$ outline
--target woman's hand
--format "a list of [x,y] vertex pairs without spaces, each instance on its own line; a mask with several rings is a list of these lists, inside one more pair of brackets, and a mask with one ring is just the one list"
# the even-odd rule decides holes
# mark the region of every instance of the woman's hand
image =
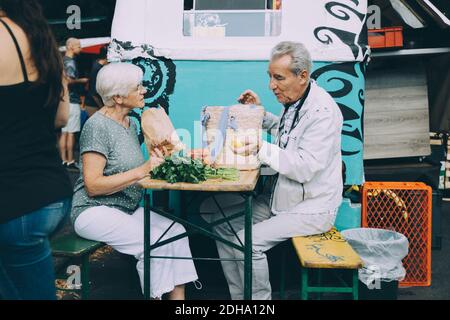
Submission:
[[162,164],[165,160],[165,153],[158,148],[153,148],[153,149],[150,153],[150,159],[148,160],[150,167],[150,171]]
[[205,149],[194,149],[190,150],[189,154],[187,155],[193,159],[198,159],[202,161],[203,163],[207,165],[211,163],[210,158],[210,152],[208,148],[203,148]]
[[256,93],[250,90],[246,90],[239,96],[238,101],[239,103],[244,104],[248,104],[261,105],[261,103],[260,99]]
[[165,161],[163,152],[158,148],[153,148],[153,149],[150,153],[150,158],[140,167],[141,171],[141,174],[142,178],[149,176],[151,171],[155,168],[162,164]]

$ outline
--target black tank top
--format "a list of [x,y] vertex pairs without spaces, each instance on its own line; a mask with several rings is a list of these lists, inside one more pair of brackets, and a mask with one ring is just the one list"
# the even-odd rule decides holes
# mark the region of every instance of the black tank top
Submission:
[[24,82],[12,85],[0,86],[0,108],[1,112],[0,121],[0,223],[22,216],[52,203],[72,196],[72,186],[66,169],[62,166],[60,157],[56,147],[56,136],[54,123],[58,106],[44,107],[49,89],[48,84],[39,84],[29,81],[23,57],[17,41],[12,31],[6,23],[0,19],[0,25],[4,25],[10,34],[16,47],[22,70]]

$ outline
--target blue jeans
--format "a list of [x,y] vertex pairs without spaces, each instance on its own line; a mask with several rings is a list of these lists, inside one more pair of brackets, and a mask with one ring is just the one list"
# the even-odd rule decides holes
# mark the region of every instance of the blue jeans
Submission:
[[18,299],[31,300],[56,300],[54,268],[49,241],[50,235],[63,225],[70,211],[71,205],[71,198],[54,203],[25,215],[0,225],[0,299],[14,300]]

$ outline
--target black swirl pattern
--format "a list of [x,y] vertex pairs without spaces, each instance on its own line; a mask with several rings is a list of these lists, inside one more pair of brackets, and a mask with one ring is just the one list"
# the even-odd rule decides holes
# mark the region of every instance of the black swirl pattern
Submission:
[[364,91],[361,89],[358,94],[359,100],[361,104],[363,107],[363,111],[361,113],[361,131],[363,134],[364,130],[364,106],[365,100],[364,95]]
[[345,73],[353,77],[358,77],[358,75],[356,71],[355,72],[354,64],[352,63],[343,63],[339,64],[328,64],[314,71],[311,75],[312,79],[317,79],[323,75],[324,73],[332,71],[337,71]]
[[[344,98],[350,95],[355,96],[350,100],[356,100],[355,103],[360,102],[360,108],[363,109],[364,103],[364,93],[363,89],[356,91],[352,78],[356,81],[364,74],[365,69],[359,65],[364,64],[364,63],[355,64],[354,62],[350,62],[346,63],[333,63],[327,64],[319,68],[312,73],[310,77],[323,84],[329,84],[333,81],[337,81],[342,84],[342,88],[334,91],[327,90],[334,99]],[[337,103],[342,113],[344,120],[342,135],[350,137],[359,141],[363,144],[363,137],[362,133],[363,123],[363,113],[361,109],[361,115],[355,110],[355,106],[350,106],[338,101]],[[345,150],[346,146],[342,145],[342,156],[353,156],[361,153],[363,150]],[[359,120],[357,125],[349,124],[349,121]],[[361,73],[357,72],[358,68]],[[343,99],[347,101],[349,99]]]
[[343,97],[347,95],[351,92],[352,88],[352,84],[349,80],[336,77],[332,77],[327,80],[329,82],[335,80],[340,81],[343,83],[343,87],[342,89],[330,92],[329,92],[332,97],[334,98],[338,98]]
[[[147,91],[144,97],[145,101],[145,108],[157,107],[160,106],[169,114],[170,104],[169,97],[174,91],[176,80],[176,65],[172,60],[165,57],[156,55],[152,46],[148,45],[142,45],[140,48],[142,52],[148,54],[151,58],[138,57],[132,60],[131,62],[142,69],[145,75],[143,83],[147,90]],[[136,48],[131,42],[124,42],[114,39],[113,40],[114,44],[118,47],[118,50],[130,51]],[[140,124],[141,118],[141,113],[134,110],[130,112],[129,116],[136,119]],[[144,142],[144,137],[142,132],[137,133],[141,144]]]
[[360,49],[355,43],[357,39],[357,34],[339,29],[334,28],[330,27],[326,27],[322,26],[324,27],[319,27],[314,30],[314,34],[317,40],[325,44],[333,44],[333,39],[330,34],[325,33],[323,30],[328,31],[338,37],[341,41],[349,46],[355,59],[357,58],[359,53]]
[[359,119],[360,117],[354,110],[347,106],[343,104],[339,103],[337,103],[342,113],[343,117],[345,121],[349,121]]
[[[350,16],[346,11],[341,8],[343,8],[353,13],[354,13],[354,15],[358,17],[360,21],[363,21],[365,17],[365,14],[363,14],[352,8],[342,3],[334,2],[330,2],[325,5],[325,7],[330,14],[339,19],[344,20],[349,20]],[[335,7],[336,8],[338,9],[334,11]]]
[[[326,11],[334,17],[342,21],[347,21],[351,22],[356,19],[358,24],[362,24],[361,31],[359,34],[329,26],[320,26],[314,29],[314,34],[315,38],[322,43],[329,45],[334,44],[333,36],[338,38],[346,45],[350,48],[355,59],[358,57],[361,51],[365,56],[365,52],[367,43],[367,35],[362,34],[366,31],[364,22],[367,15],[346,4],[334,1],[330,1],[325,4]],[[351,0],[355,7],[359,5],[359,0]]]

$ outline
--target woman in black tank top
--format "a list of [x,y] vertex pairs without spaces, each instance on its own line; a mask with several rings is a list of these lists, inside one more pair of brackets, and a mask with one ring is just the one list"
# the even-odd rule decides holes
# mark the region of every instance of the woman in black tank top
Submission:
[[[0,52],[6,56],[6,62],[0,62],[0,74],[13,74],[9,77],[0,76],[0,104],[4,111],[0,119],[0,288],[0,299],[55,299],[53,262],[48,237],[62,223],[69,212],[72,194],[72,186],[66,170],[62,167],[60,158],[56,148],[55,126],[63,126],[67,120],[68,112],[68,100],[65,94],[62,62],[55,40],[36,0],[0,0]],[[30,81],[23,53],[27,45],[22,43],[22,51],[18,39],[24,39],[25,34],[33,64],[27,68],[35,68],[35,79]],[[20,75],[14,74],[15,67],[20,63]],[[4,53],[17,52],[13,55]]]

